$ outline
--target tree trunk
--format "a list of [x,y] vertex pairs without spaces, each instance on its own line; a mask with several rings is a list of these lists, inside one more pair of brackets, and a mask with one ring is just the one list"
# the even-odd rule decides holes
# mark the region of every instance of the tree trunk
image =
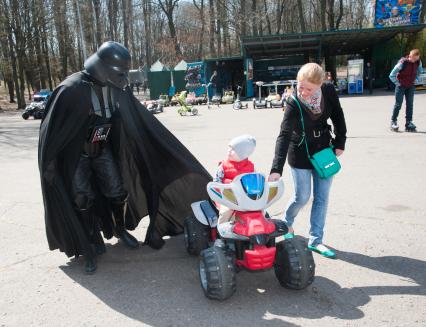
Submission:
[[241,36],[245,36],[247,35],[247,31],[246,14],[246,0],[240,0],[240,15],[239,19],[241,27],[240,29],[241,33],[240,38]]
[[[8,32],[9,45],[10,51],[10,55],[13,56],[12,61],[14,76],[15,87],[17,98],[18,109],[22,109],[25,108],[25,89],[24,66],[25,46],[25,38],[23,34],[22,29],[21,20],[22,18],[19,11],[19,5],[17,0],[12,0],[14,1],[10,1],[10,11],[11,13],[10,17],[7,13],[8,18],[7,19],[9,27]],[[4,7],[7,8],[5,1],[4,3]]]
[[320,2],[320,15],[321,29],[322,31],[326,31],[327,30],[326,21],[326,1],[324,0],[319,0]]
[[214,37],[215,31],[215,27],[214,16],[215,18],[214,12],[215,14],[214,6],[214,2],[213,0],[209,0],[209,46],[210,56],[215,56],[215,51],[214,42],[215,38]]
[[93,0],[93,4],[95,16],[95,20],[96,40],[96,47],[99,47],[102,43],[103,39],[102,37],[102,33],[103,29],[101,17],[101,1],[99,0]]
[[[282,19],[285,6],[285,0],[278,0],[277,3],[277,10],[276,23],[276,32],[274,33],[278,34],[280,33],[282,26]],[[303,14],[303,9],[302,12]],[[299,14],[300,16],[300,13]]]
[[334,18],[335,20],[334,7],[334,0],[328,0],[328,10],[327,14],[328,18],[328,22],[329,30],[333,30],[335,29],[335,25]]
[[302,33],[306,33],[306,27],[304,15],[302,0],[298,0],[297,3],[298,10],[299,14],[299,18],[301,31]]
[[222,54],[222,44],[221,31],[222,27],[221,12],[220,4],[217,0],[216,5],[216,17],[215,22],[216,20],[216,26],[215,31],[217,43],[217,55],[219,58]]
[[257,0],[252,0],[251,11],[252,32],[252,35],[256,36],[258,35],[257,24],[257,8],[256,4]]
[[205,24],[204,5],[204,0],[200,0],[200,5],[197,4],[196,0],[193,0],[194,5],[198,10],[200,14],[201,28],[197,53],[197,59],[201,60],[203,56],[204,32],[205,34]]
[[266,23],[268,34],[271,35],[272,33],[272,29],[267,8],[267,0],[263,0],[264,6],[264,14],[266,18],[266,22],[267,24]]
[[15,103],[15,98],[14,100],[15,95],[14,88],[14,82],[12,80],[8,80],[6,81],[7,85],[9,94],[9,102],[11,103]]
[[122,15],[123,29],[124,45],[127,49],[129,46],[129,24],[128,5],[128,0],[122,0]]
[[146,64],[148,69],[150,68],[152,64],[151,53],[151,14],[152,12],[151,7],[150,0],[143,0],[143,12],[144,22],[145,44],[145,56]]
[[170,35],[170,37],[174,45],[175,53],[178,60],[182,57],[182,54],[178,40],[173,16],[174,14],[174,10],[179,0],[158,0],[158,2],[161,8],[165,14],[167,18]]
[[339,0],[339,13],[338,17],[336,21],[335,28],[338,29],[340,28],[340,24],[342,20],[343,16],[343,12],[344,8],[343,5],[343,0]]

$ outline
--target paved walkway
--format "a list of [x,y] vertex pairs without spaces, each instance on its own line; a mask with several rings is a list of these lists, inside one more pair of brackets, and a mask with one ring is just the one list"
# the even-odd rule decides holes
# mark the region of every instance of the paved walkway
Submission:
[[[146,247],[133,251],[128,250],[114,240],[108,242],[107,253],[100,259],[98,272],[92,276],[83,275],[83,260],[70,260],[57,251],[49,252],[45,236],[42,205],[37,164],[38,121],[23,121],[18,114],[0,114],[0,240],[0,326],[275,326],[426,326],[426,246],[426,203],[425,199],[426,163],[426,92],[415,95],[415,122],[419,127],[418,134],[392,133],[388,130],[393,98],[390,93],[369,97],[342,97],[348,128],[347,150],[342,158],[343,169],[335,179],[332,189],[325,242],[338,250],[339,260],[328,260],[315,254],[317,269],[314,284],[304,291],[291,291],[280,287],[272,271],[257,273],[240,272],[237,277],[237,293],[224,303],[206,300],[199,285],[197,268],[198,260],[185,254],[182,236],[169,239],[162,250],[156,251]],[[157,116],[197,157],[212,174],[218,161],[225,156],[227,141],[237,135],[250,132],[258,139],[258,146],[252,158],[258,171],[267,173],[270,167],[276,138],[283,113],[279,109],[234,111],[225,105],[222,109],[208,110],[201,106],[199,117],[180,117],[174,107]],[[276,214],[281,213],[293,191],[292,182],[286,166],[284,177],[286,187],[285,196],[270,210]],[[304,236],[308,235],[310,203],[296,219],[296,232]],[[148,223],[144,221],[134,234],[142,240]]]

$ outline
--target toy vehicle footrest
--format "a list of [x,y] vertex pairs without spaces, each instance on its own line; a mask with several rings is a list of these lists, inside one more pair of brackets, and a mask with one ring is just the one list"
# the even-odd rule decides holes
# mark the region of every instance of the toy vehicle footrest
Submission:
[[205,200],[207,201],[203,201],[200,203],[200,207],[203,213],[209,222],[210,226],[214,226],[213,222],[217,222],[218,217],[218,213],[216,209],[214,208],[210,202],[210,201]]

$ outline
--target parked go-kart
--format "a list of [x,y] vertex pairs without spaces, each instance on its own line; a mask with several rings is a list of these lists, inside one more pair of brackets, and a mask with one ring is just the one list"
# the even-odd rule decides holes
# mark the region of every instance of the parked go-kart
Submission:
[[222,103],[226,104],[230,104],[234,102],[234,91],[225,91],[223,96],[221,100],[222,102]]
[[185,116],[188,112],[189,113],[193,115],[197,115],[198,113],[198,109],[191,105],[186,102],[187,93],[186,91],[182,91],[179,96],[178,99],[180,107],[178,110],[178,112],[181,116]]
[[270,108],[282,108],[283,106],[283,102],[280,95],[274,91],[270,91],[268,97],[266,98],[266,102],[268,103]]
[[195,103],[198,105],[207,104],[208,101],[207,94],[203,93],[204,94],[201,94],[195,98]]
[[162,107],[166,107],[169,106],[169,102],[170,103],[168,95],[162,94],[159,96],[158,103],[162,105]]
[[224,300],[232,296],[236,289],[236,272],[243,268],[250,271],[258,271],[274,267],[276,277],[281,286],[292,289],[304,289],[314,281],[315,265],[312,254],[305,241],[298,237],[275,243],[275,238],[288,233],[288,228],[283,221],[268,218],[264,213],[266,208],[270,206],[280,198],[283,193],[284,185],[282,180],[275,182],[267,182],[264,175],[257,173],[240,174],[229,184],[211,182],[206,186],[210,199],[233,210],[234,221],[218,224],[217,209],[208,201],[201,201],[191,204],[193,214],[184,221],[184,229],[185,245],[188,252],[195,255],[200,254],[199,273],[201,285],[205,295],[209,298],[219,300]]
[[164,111],[163,106],[159,101],[153,100],[147,100],[143,102],[143,103],[147,110],[153,114],[161,113]]

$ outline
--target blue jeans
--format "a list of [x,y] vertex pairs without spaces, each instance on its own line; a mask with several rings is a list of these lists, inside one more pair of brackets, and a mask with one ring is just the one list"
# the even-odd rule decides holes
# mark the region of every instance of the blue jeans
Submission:
[[397,85],[395,89],[395,103],[392,116],[392,121],[396,121],[403,102],[404,96],[405,94],[406,104],[406,122],[408,122],[412,121],[413,115],[413,106],[415,86],[414,86],[407,88]]
[[328,203],[329,194],[333,178],[325,179],[320,179],[315,170],[307,169],[299,169],[291,167],[291,172],[293,177],[295,193],[292,199],[289,203],[286,210],[284,220],[289,225],[287,226],[292,227],[295,218],[301,209],[305,206],[309,199],[311,194],[311,182],[313,179],[313,202],[311,211],[310,222],[311,226],[310,231],[309,245],[316,246],[322,243]]

